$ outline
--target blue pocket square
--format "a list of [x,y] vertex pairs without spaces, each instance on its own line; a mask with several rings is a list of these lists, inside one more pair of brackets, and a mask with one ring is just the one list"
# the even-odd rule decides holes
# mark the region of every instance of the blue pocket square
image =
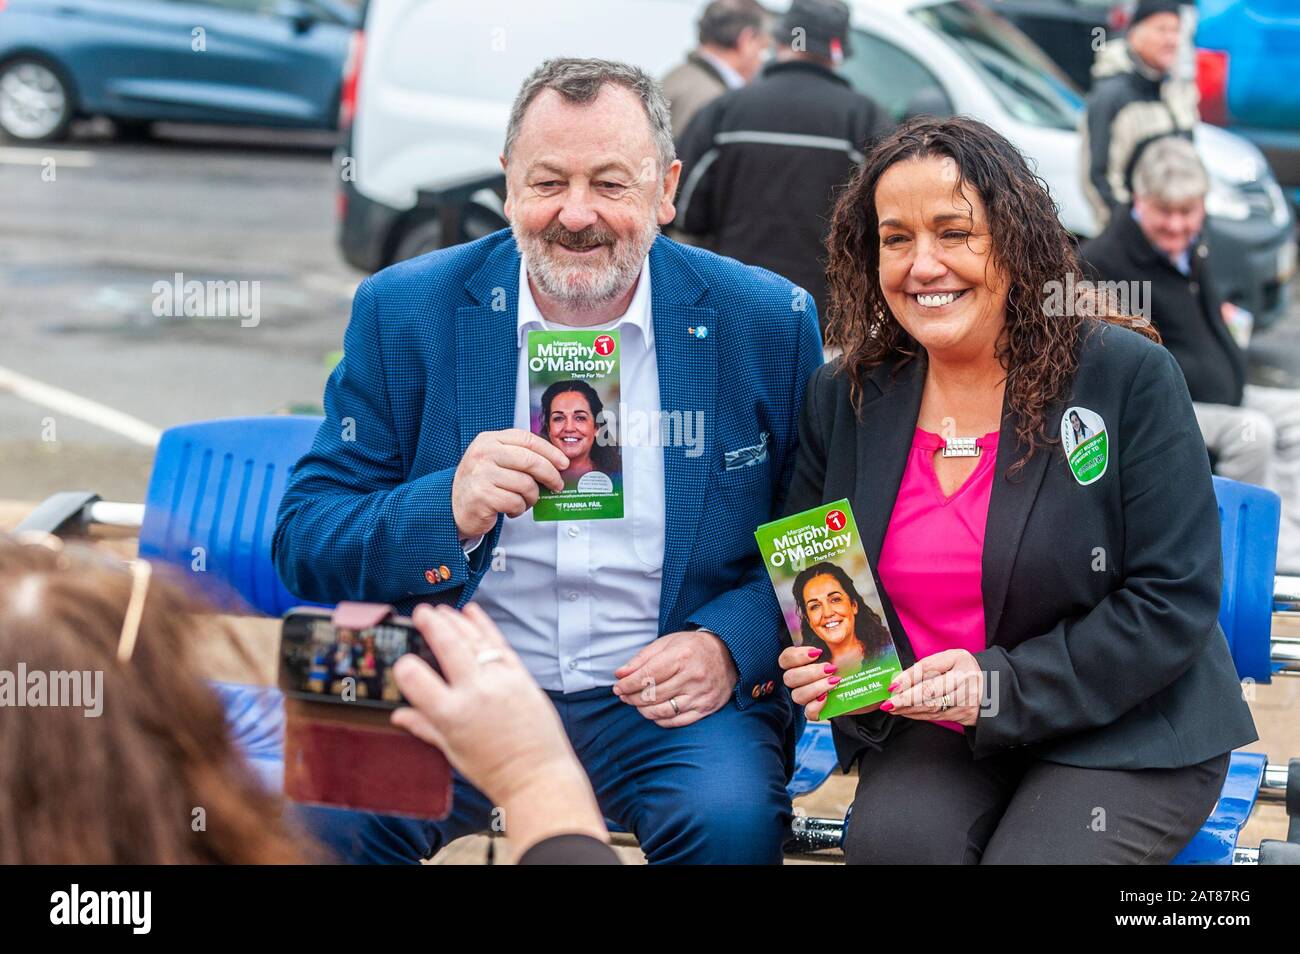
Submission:
[[768,452],[767,447],[769,436],[768,432],[761,432],[760,437],[760,442],[755,445],[725,452],[724,457],[725,470],[729,471],[757,465],[766,462],[768,458]]

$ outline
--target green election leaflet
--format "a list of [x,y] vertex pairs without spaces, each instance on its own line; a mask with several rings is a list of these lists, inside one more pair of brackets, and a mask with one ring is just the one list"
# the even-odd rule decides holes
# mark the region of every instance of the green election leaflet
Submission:
[[830,718],[878,706],[889,697],[888,687],[902,668],[883,612],[878,590],[857,530],[849,501],[845,499],[762,525],[756,531],[756,538],[794,644],[822,649],[820,661],[835,662],[841,681],[830,690],[820,717]]
[[562,473],[565,488],[558,493],[544,486],[532,512],[536,521],[556,521],[622,518],[624,509],[622,453],[617,441],[617,411],[620,399],[618,330],[568,330],[564,331],[529,331],[527,345],[529,396],[531,430],[559,448],[569,461]]

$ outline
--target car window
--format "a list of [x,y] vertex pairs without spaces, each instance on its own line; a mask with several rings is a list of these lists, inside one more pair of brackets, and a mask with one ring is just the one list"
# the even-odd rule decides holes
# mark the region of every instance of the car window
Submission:
[[307,12],[319,20],[325,22],[330,23],[341,24],[346,22],[338,12],[326,5],[309,0],[305,0],[303,4]]
[[955,0],[948,3],[915,9],[911,15],[937,33],[984,77],[996,97],[1013,117],[1027,124],[1074,130],[1083,104],[1068,78],[1029,40],[1006,21],[969,0]]
[[954,110],[950,99],[933,74],[915,58],[884,39],[860,30],[853,30],[850,40],[850,53],[841,64],[841,73],[856,90],[870,97],[886,109],[895,121],[902,121],[911,105],[924,103],[927,111],[939,112],[941,104],[943,115],[951,115]]

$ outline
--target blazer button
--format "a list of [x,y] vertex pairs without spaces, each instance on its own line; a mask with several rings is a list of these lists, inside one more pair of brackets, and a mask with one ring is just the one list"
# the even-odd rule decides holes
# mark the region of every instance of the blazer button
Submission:
[[424,577],[428,583],[433,584],[438,583],[438,578],[437,574],[434,570],[430,569],[425,571]]
[[757,700],[760,696],[763,688],[759,685],[755,685],[752,690],[751,694],[753,698]]
[[438,574],[443,581],[448,580],[451,575],[451,570],[445,565],[441,565],[438,569]]
[[764,687],[764,695],[770,694],[774,691],[775,687],[774,681],[769,680]]

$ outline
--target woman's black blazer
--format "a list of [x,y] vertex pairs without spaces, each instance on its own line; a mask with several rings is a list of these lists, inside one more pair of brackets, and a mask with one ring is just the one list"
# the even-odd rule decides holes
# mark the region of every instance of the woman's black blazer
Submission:
[[[1008,478],[1009,467],[1026,452],[1015,436],[1014,417],[1004,411],[983,552],[982,582],[987,648],[977,654],[990,704],[964,733],[976,758],[1021,746],[1041,759],[1076,766],[1118,769],[1171,768],[1198,763],[1258,739],[1218,618],[1221,580],[1220,528],[1207,456],[1182,373],[1168,351],[1131,330],[1088,319],[1081,335],[1078,368],[1069,400],[1047,408],[1048,431],[1057,443],[1035,451],[1019,474]],[[791,513],[848,497],[874,573],[916,426],[925,374],[925,357],[877,368],[864,382],[860,412],[851,404],[849,381],[836,361],[818,370],[809,386],[800,426],[800,446],[785,510]],[[1075,405],[1095,411],[1104,421],[1109,447],[1106,469],[1098,480],[1083,486],[1069,468],[1059,439],[1062,415]],[[833,719],[837,749],[846,767],[864,748],[886,745],[895,718],[879,712]],[[905,668],[915,662],[915,655],[882,586],[882,601]]]

